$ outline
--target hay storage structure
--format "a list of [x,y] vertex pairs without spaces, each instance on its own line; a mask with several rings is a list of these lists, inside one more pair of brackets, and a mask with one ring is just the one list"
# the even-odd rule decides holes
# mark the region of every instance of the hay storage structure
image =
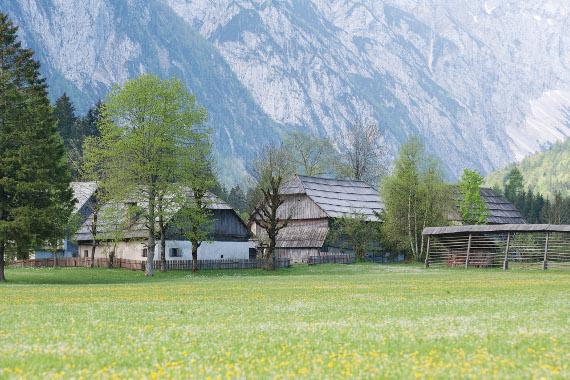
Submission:
[[428,245],[425,263],[426,267],[440,266],[451,267],[488,267],[495,266],[508,269],[509,265],[521,268],[537,268],[548,269],[549,267],[570,268],[570,225],[528,224],[505,224],[501,225],[480,225],[441,227],[427,227],[422,233],[428,237]]
[[[330,246],[326,245],[326,239],[334,219],[356,210],[366,215],[367,219],[372,222],[380,222],[375,214],[383,211],[383,205],[378,192],[374,188],[362,181],[342,180],[323,178],[299,175],[295,175],[281,186],[280,193],[284,200],[284,204],[278,209],[278,217],[283,220],[290,218],[288,226],[280,231],[277,240],[277,253],[279,257],[289,257],[292,263],[307,263],[310,256],[320,256],[343,252],[352,253],[352,249],[341,246]],[[263,237],[265,233],[258,224],[259,215],[254,211],[250,219],[252,233],[256,236]]]

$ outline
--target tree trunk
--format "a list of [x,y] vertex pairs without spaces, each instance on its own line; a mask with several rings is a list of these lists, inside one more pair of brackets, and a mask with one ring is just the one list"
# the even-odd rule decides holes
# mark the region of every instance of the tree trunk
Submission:
[[92,228],[93,238],[92,242],[91,259],[91,268],[95,267],[94,266],[94,259],[97,243],[96,239],[97,229],[97,212],[95,212],[94,215],[94,219]]
[[114,250],[109,253],[109,257],[108,268],[113,268],[114,256],[115,256],[115,252]]
[[151,186],[149,197],[148,212],[149,210],[148,224],[149,228],[148,251],[147,261],[146,265],[145,274],[147,276],[153,276],[153,265],[155,246],[155,204],[156,200],[155,197],[155,193],[154,182]]
[[274,270],[275,268],[273,264],[273,258],[275,253],[275,249],[276,243],[273,241],[271,241],[268,250],[267,255],[266,266],[266,270]]
[[4,259],[5,249],[5,244],[4,242],[0,242],[0,282],[6,282],[4,271],[5,263]]
[[160,248],[160,270],[161,272],[165,272],[166,260],[166,246],[165,239],[164,222],[161,214],[159,217],[160,240],[161,245]]
[[197,261],[198,247],[199,247],[196,241],[192,241],[192,272],[194,273],[198,273],[199,271],[198,267],[197,266]]
[[57,250],[53,252],[53,256],[54,260],[53,265],[53,269],[56,269],[57,267]]

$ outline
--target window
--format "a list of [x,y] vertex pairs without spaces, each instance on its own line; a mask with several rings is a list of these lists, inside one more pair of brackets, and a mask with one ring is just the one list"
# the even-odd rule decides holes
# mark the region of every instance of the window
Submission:
[[87,258],[89,257],[89,253],[88,250],[84,250],[84,257]]
[[221,255],[221,259],[225,258],[224,257],[224,255]]
[[141,253],[142,257],[148,257],[148,248],[142,248]]
[[170,248],[170,257],[181,257],[181,253],[182,253],[180,248]]

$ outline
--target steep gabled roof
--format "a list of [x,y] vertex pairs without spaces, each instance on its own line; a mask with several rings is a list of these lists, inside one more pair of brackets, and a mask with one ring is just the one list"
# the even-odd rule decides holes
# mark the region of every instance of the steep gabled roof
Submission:
[[489,210],[490,210],[491,214],[487,219],[487,223],[496,224],[527,224],[527,222],[511,202],[506,199],[490,188],[480,188],[480,193],[486,203]]
[[[98,229],[103,236],[105,235],[105,229],[113,230],[113,227],[124,223],[127,213],[125,202],[119,202],[113,206],[117,209],[112,210],[109,205],[105,205],[98,216]],[[141,217],[131,224],[125,225],[121,233],[121,239],[146,238],[148,235],[148,230],[145,219]],[[206,201],[210,203],[205,207],[210,210],[230,210],[247,230],[247,226],[233,208],[218,197],[213,194],[208,192],[205,196]],[[92,213],[75,234],[76,241],[88,241],[92,240],[93,235],[90,228],[93,224],[94,217]],[[171,217],[175,215],[182,206],[177,204],[174,209],[170,211]],[[156,219],[157,230],[158,232],[158,216]],[[144,207],[144,203],[138,205]],[[167,224],[170,221],[166,220]]]
[[362,181],[343,180],[297,175],[283,185],[282,194],[305,194],[315,202],[329,217],[334,218],[347,214],[354,210],[364,213],[371,220],[376,221],[379,219],[374,215],[374,211],[381,212],[384,206],[381,200],[378,192],[374,188]]
[[[488,209],[491,213],[486,222],[490,224],[527,224],[527,222],[513,204],[493,190],[489,188],[480,188],[480,193],[487,206]],[[456,199],[460,200],[462,197],[457,194]]]
[[97,182],[71,182],[71,186],[74,192],[74,196],[78,201],[75,205],[73,213],[77,213],[85,204],[97,190]]

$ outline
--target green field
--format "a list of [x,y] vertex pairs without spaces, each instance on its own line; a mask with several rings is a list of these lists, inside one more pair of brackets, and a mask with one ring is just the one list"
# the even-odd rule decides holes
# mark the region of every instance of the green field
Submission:
[[411,265],[354,264],[350,265],[299,266],[270,273],[255,270],[199,273],[171,272],[147,279],[141,272],[85,268],[71,269],[6,269],[7,284],[0,284],[0,378],[209,378],[407,378],[570,378],[570,271],[429,269]]

